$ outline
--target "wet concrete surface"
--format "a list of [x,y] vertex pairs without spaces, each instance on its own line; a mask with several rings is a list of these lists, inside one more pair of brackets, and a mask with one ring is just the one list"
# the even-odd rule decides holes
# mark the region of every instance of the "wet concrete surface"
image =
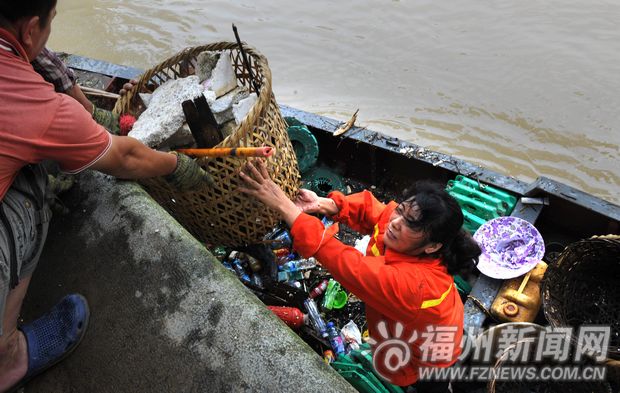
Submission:
[[67,293],[79,292],[88,298],[91,310],[89,328],[82,343],[70,357],[31,382],[25,392],[220,392],[260,391],[265,392],[345,392],[354,390],[294,333],[282,323],[248,290],[135,183],[119,181],[96,173],[85,173],[77,184],[63,199],[71,213],[53,218],[45,250],[25,301],[23,316],[26,322],[43,313]]

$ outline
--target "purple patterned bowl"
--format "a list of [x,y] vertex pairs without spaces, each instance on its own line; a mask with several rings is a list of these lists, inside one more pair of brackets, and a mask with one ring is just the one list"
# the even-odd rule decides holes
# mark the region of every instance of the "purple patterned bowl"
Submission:
[[520,276],[531,270],[544,256],[545,248],[543,238],[533,225],[523,219],[508,216],[496,218],[485,223],[476,231],[473,237],[477,242],[482,250],[477,267],[484,274],[495,279],[508,279]]

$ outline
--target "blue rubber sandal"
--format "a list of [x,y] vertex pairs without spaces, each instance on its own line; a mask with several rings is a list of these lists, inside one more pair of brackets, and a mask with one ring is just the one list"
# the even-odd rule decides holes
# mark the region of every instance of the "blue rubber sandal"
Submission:
[[28,360],[28,369],[24,378],[8,391],[15,391],[22,387],[30,380],[64,359],[76,348],[81,341],[86,331],[90,314],[87,301],[82,295],[72,294],[66,296],[48,312],[36,320],[19,328],[25,336],[27,342]]

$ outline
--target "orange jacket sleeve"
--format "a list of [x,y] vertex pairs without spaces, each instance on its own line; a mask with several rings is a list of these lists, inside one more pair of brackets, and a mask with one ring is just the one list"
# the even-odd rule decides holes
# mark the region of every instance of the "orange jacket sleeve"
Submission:
[[354,230],[362,234],[371,234],[375,225],[379,220],[382,213],[386,207],[386,205],[377,200],[371,192],[365,190],[359,193],[351,194],[346,196],[340,192],[336,191],[330,193],[327,197],[333,199],[339,209],[339,213],[331,218],[345,224]]
[[333,277],[347,289],[371,307],[380,310],[389,317],[407,323],[403,318],[404,314],[413,320],[421,304],[420,291],[417,287],[420,282],[420,278],[416,277],[415,270],[409,269],[404,269],[400,266],[384,264],[384,257],[370,257],[364,256],[353,247],[347,246],[333,237],[333,233],[329,233],[331,228],[325,229],[320,220],[306,214],[301,214],[294,223],[291,229],[294,249],[304,257],[314,256],[331,273]]

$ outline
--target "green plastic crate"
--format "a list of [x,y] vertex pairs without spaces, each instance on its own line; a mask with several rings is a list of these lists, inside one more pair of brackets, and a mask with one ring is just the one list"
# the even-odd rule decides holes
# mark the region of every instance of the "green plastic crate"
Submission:
[[372,374],[364,374],[357,371],[339,371],[339,374],[360,393],[389,393],[376,379]]
[[347,355],[341,355],[330,365],[355,388],[362,393],[391,393],[387,389],[376,376],[362,365],[354,362],[352,358]]
[[473,179],[468,178],[462,175],[457,175],[455,179],[456,182],[469,186],[469,187],[483,192],[494,197],[503,201],[507,204],[507,209],[506,215],[510,214],[514,208],[517,202],[517,198],[510,194],[495,187],[483,184]]
[[459,292],[464,294],[467,295],[471,292],[472,288],[472,286],[463,278],[459,275],[455,275],[454,277],[454,281]]
[[361,364],[364,368],[371,371],[379,381],[381,381],[384,387],[391,393],[404,393],[404,391],[400,386],[394,385],[390,383],[384,379],[378,374],[374,368],[373,363],[372,356],[369,345],[363,344],[358,350],[354,350],[350,352],[349,356],[354,359],[357,363]]
[[487,220],[480,218],[464,209],[462,209],[464,219],[463,228],[470,233],[474,234],[478,228],[484,224]]
[[481,202],[489,206],[494,207],[500,216],[504,216],[508,214],[507,210],[509,207],[506,202],[494,196],[473,188],[466,184],[453,180],[448,181],[446,191],[452,192],[469,197],[473,199]]
[[473,198],[450,191],[449,190],[449,194],[455,198],[463,210],[465,210],[475,215],[480,218],[487,220],[493,219],[501,216],[493,206],[490,206]]

